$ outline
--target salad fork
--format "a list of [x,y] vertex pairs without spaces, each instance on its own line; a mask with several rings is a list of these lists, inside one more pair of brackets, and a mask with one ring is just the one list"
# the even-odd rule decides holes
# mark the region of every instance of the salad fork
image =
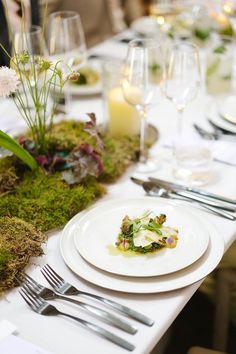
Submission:
[[137,328],[124,320],[113,314],[97,307],[75,299],[73,299],[65,295],[60,294],[38,283],[28,275],[23,273],[18,277],[18,282],[23,282],[25,289],[34,291],[34,292],[45,300],[50,300],[59,299],[67,301],[73,303],[86,311],[91,314],[94,315],[112,325],[128,333],[133,334],[137,333]]
[[44,299],[28,288],[23,285],[19,292],[22,297],[29,306],[33,311],[42,315],[48,316],[59,315],[67,317],[72,319],[80,323],[84,327],[94,333],[95,333],[125,349],[132,351],[136,348],[134,345],[124,339],[101,327],[91,322],[85,320],[79,317],[71,315],[67,313],[60,311],[54,306],[45,301]]
[[47,264],[41,270],[42,273],[51,286],[55,289],[54,290],[61,294],[72,295],[81,295],[92,298],[103,303],[124,314],[129,317],[134,319],[146,325],[151,326],[154,324],[154,321],[148,317],[126,306],[120,304],[114,301],[104,297],[91,293],[79,290],[75,287],[66,281],[60,276]]

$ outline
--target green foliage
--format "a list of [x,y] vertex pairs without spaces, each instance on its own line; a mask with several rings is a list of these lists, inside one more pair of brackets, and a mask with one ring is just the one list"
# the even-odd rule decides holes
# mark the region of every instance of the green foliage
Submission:
[[33,170],[38,168],[38,165],[35,159],[29,154],[27,150],[26,150],[20,145],[12,138],[8,135],[2,131],[0,129],[0,146],[10,151],[14,154],[19,158]]

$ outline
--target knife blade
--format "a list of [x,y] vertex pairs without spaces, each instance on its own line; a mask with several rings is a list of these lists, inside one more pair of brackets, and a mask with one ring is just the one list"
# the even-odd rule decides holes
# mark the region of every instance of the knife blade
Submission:
[[200,189],[187,186],[171,182],[156,178],[152,177],[149,177],[149,180],[153,182],[158,184],[162,184],[162,185],[170,188],[177,191],[180,190],[182,190],[201,195],[207,198],[212,199],[218,200],[223,202],[226,203],[236,206],[236,199],[227,198],[220,195],[205,191],[205,190]]

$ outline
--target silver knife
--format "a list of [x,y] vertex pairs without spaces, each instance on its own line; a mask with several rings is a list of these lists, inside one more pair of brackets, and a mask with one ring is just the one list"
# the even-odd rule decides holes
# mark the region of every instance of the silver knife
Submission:
[[[236,201],[231,199],[225,198],[218,195],[212,194],[200,189],[193,188],[178,184],[159,179],[151,177],[149,177],[149,180],[154,183],[158,186],[162,186],[165,188],[170,189],[174,192],[179,192],[179,196],[181,191],[183,197],[191,197],[197,201],[220,208],[233,212],[236,211]],[[145,181],[141,180],[137,178],[131,177],[131,180],[137,184],[142,185]],[[186,191],[188,194],[183,195]],[[218,204],[217,201],[221,201]]]
[[201,195],[209,199],[213,199],[221,201],[225,203],[228,203],[232,205],[236,206],[236,199],[233,199],[225,197],[212,193],[208,192],[204,190],[183,185],[167,181],[152,177],[149,177],[149,180],[155,183],[163,185],[173,189],[174,190],[182,190]]
[[165,187],[162,185],[157,185],[156,183],[149,181],[143,181],[138,179],[132,178],[133,181],[138,184],[141,185],[148,195],[152,196],[156,196],[173,199],[179,199],[183,201],[190,202],[191,202],[201,207],[218,215],[226,218],[230,220],[235,221],[236,220],[236,216],[227,212],[227,211],[219,206],[213,206],[202,201],[199,197],[191,195],[191,196],[186,192],[176,192],[167,187]]

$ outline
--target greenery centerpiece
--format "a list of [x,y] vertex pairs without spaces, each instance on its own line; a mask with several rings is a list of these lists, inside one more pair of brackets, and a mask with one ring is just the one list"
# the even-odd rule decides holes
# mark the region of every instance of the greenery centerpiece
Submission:
[[[56,103],[50,101],[51,93],[61,92],[66,80],[78,80],[78,72],[71,72],[65,77],[60,69],[60,61],[53,63],[41,54],[33,55],[24,44],[23,51],[15,50],[10,58],[11,67],[0,67],[0,96],[5,97],[10,96],[15,103],[22,118],[26,121],[28,128],[23,135],[13,138],[0,130],[0,146],[11,151],[11,155],[0,158],[0,293],[16,285],[15,276],[28,264],[30,257],[42,254],[41,244],[46,240],[46,236],[42,233],[65,225],[72,216],[85,208],[106,192],[104,184],[113,181],[120,176],[130,164],[137,160],[139,147],[139,137],[124,136],[119,138],[113,138],[101,133],[96,125],[96,118],[94,113],[88,113],[88,121],[84,123],[73,120],[63,120],[55,125],[53,121],[56,109]],[[29,44],[28,32],[23,32],[24,43]]]

